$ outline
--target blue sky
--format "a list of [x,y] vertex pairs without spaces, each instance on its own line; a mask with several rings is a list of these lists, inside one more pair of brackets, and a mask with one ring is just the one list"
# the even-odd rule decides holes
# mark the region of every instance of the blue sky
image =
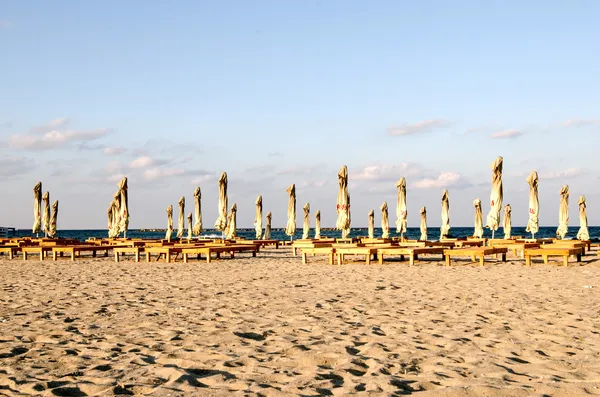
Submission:
[[587,196],[590,225],[600,224],[600,200],[598,150],[600,123],[600,3],[593,1],[554,2],[402,1],[181,1],[171,4],[156,1],[42,2],[21,0],[0,2],[0,188],[3,193],[0,220],[2,226],[31,227],[32,188],[38,180],[60,204],[59,228],[105,228],[105,214],[120,175],[129,176],[132,227],[165,227],[165,208],[185,195],[190,204],[195,185],[202,188],[204,222],[210,226],[217,217],[217,181],[222,170],[229,173],[230,203],[238,202],[238,225],[248,228],[253,222],[255,197],[262,193],[265,211],[272,211],[274,228],[286,225],[286,186],[297,184],[298,210],[308,201],[313,211],[321,210],[323,226],[334,226],[338,168],[345,163],[349,167],[353,226],[365,226],[368,211],[386,201],[395,212],[396,179],[407,177],[409,226],[418,226],[418,208],[427,205],[430,226],[438,226],[442,190],[450,190],[451,225],[472,226],[474,198],[481,198],[486,212],[491,180],[489,165],[498,154],[504,157],[505,203],[512,204],[514,225],[525,225],[527,217],[528,172],[539,171],[541,225],[557,225],[560,187],[565,183],[571,186],[571,226],[578,225],[576,201],[580,194]]

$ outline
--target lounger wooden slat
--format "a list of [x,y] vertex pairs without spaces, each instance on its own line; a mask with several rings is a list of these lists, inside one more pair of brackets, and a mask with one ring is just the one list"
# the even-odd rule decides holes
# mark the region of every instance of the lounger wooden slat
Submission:
[[80,256],[82,252],[91,252],[93,257],[97,257],[97,252],[103,252],[105,257],[108,256],[108,252],[113,249],[121,247],[125,248],[124,246],[108,245],[103,246],[91,245],[77,245],[73,246],[58,246],[52,247],[53,260],[56,261],[57,259],[57,254],[62,256],[62,254],[70,254],[71,260],[74,261],[76,256]]
[[21,248],[22,256],[23,260],[27,260],[28,256],[33,253],[34,254],[38,254],[41,262],[45,258],[43,257],[47,257],[48,253],[53,251],[53,247],[43,246],[24,246],[22,247]]
[[344,255],[361,255],[365,256],[365,262],[367,265],[371,263],[371,256],[377,254],[377,248],[367,247],[345,247],[335,246],[335,253],[337,260],[338,265],[342,265],[344,261]]
[[411,267],[414,263],[414,260],[418,258],[419,255],[426,254],[442,254],[443,259],[445,249],[442,247],[398,247],[396,248],[381,248],[377,250],[379,264],[383,264],[384,260],[384,256],[400,256],[402,261],[404,255],[408,256],[409,260],[409,264]]
[[0,253],[4,254],[4,255],[8,254],[10,260],[11,258],[11,261],[14,257],[14,255],[21,251],[21,248],[20,247],[12,246],[7,246],[9,247],[4,246],[0,246]]
[[140,262],[140,256],[144,251],[144,247],[138,246],[129,246],[125,247],[121,247],[113,248],[113,252],[115,257],[115,262],[119,262],[119,261],[125,253],[126,254],[134,254],[135,258],[135,262]]
[[450,267],[451,261],[451,257],[457,257],[464,256],[470,257],[474,263],[478,257],[479,259],[480,266],[484,266],[485,261],[485,257],[489,255],[495,255],[493,256],[501,255],[501,260],[506,261],[507,248],[479,247],[472,247],[470,248],[466,248],[448,249],[444,251],[445,259],[445,265]]
[[530,249],[539,248],[541,244],[535,243],[519,243],[513,242],[511,243],[497,243],[492,246],[494,248],[506,248],[507,250],[512,252],[514,256],[518,256],[519,252],[521,257],[524,257],[523,253],[525,249]]
[[531,266],[531,257],[541,256],[545,264],[548,264],[549,257],[555,257],[557,256],[562,257],[564,266],[568,266],[568,262],[569,256],[576,256],[577,263],[580,262],[583,249],[581,248],[555,247],[557,248],[548,248],[528,249],[524,251],[525,259],[525,266]]

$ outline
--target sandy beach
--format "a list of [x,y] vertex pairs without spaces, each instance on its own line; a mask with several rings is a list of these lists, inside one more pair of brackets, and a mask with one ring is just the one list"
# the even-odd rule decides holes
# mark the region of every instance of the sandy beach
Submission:
[[528,269],[521,260],[490,264],[483,268],[467,262],[448,268],[439,259],[409,267],[407,263],[326,265],[324,257],[305,265],[287,249],[261,251],[257,259],[244,255],[209,263],[116,263],[110,258],[53,261],[0,260],[0,395],[88,396],[95,395],[299,395],[306,396],[347,394],[445,396],[567,396],[600,395],[600,261],[590,254],[568,268],[538,262]]

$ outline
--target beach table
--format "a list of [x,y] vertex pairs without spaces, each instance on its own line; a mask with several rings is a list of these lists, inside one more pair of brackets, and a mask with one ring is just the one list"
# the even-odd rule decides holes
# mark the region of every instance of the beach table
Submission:
[[571,248],[565,247],[545,248],[541,248],[535,249],[527,249],[524,251],[525,261],[525,266],[531,266],[531,257],[541,256],[543,258],[544,264],[548,264],[548,257],[562,257],[564,266],[568,266],[568,262],[569,256],[575,256],[577,262],[580,262],[583,248]]
[[445,248],[441,247],[394,247],[390,248],[381,248],[377,249],[377,252],[379,264],[383,264],[384,260],[384,256],[400,256],[400,260],[404,260],[404,255],[408,256],[409,260],[409,265],[412,266],[419,255],[428,254],[441,254],[443,260]]
[[473,262],[475,262],[478,257],[479,259],[480,266],[483,266],[485,261],[485,257],[491,255],[497,256],[500,255],[502,261],[506,261],[507,248],[483,247],[469,247],[467,248],[462,248],[448,249],[444,250],[445,260],[445,265],[450,267],[451,261],[451,257],[466,257],[464,256],[471,257]]
[[13,259],[15,254],[21,251],[21,248],[17,246],[0,246],[0,253],[4,254],[4,255],[8,254],[10,260],[11,259],[12,260]]
[[33,246],[25,246],[21,247],[21,249],[23,260],[27,260],[29,254],[38,254],[41,262],[45,257],[47,257],[49,252],[52,252],[53,248],[54,247],[48,246],[35,246],[31,245]]
[[371,256],[377,254],[377,248],[371,247],[345,247],[346,244],[340,244],[340,246],[334,247],[335,251],[334,253],[337,257],[337,261],[338,265],[342,265],[344,261],[344,255],[365,255],[365,262],[367,265],[371,263]]

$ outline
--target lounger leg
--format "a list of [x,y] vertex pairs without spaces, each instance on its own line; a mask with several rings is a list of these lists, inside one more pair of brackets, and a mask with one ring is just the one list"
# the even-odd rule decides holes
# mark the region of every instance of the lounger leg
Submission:
[[114,253],[115,258],[115,262],[118,263],[119,261],[119,253],[117,252]]
[[71,256],[71,261],[75,261],[75,251],[72,251]]
[[581,254],[577,254],[576,257],[577,262],[581,262]]
[[211,255],[209,251],[206,255],[206,262],[209,263],[211,262]]
[[292,247],[292,254],[293,256],[297,256],[296,249],[295,247]]
[[342,258],[341,254],[338,253],[336,256],[337,256],[337,264],[340,265],[342,264]]
[[9,259],[12,260],[14,256],[13,253],[12,249],[10,250],[9,251]]
[[450,256],[446,254],[445,257],[445,264],[446,266],[450,266]]
[[92,257],[94,257],[95,259],[96,255],[96,251],[94,251],[96,250],[92,251]]
[[183,258],[183,262],[186,263],[188,262],[188,254],[186,253],[184,253],[182,254]]
[[43,261],[44,257],[44,250],[41,250],[40,253],[40,261]]
[[567,267],[568,267],[568,260],[569,256],[567,255],[565,255],[563,259],[564,266]]
[[543,255],[543,258],[544,264],[548,264],[548,257],[547,255]]
[[501,260],[502,262],[506,262],[507,260],[507,255],[506,253],[502,253],[501,256]]
[[365,255],[366,257],[366,264],[369,265],[370,263],[371,258],[371,254],[369,253]]
[[105,250],[104,255],[106,257],[108,257],[108,250],[109,249]]
[[23,260],[26,261],[27,259],[27,252],[25,251],[23,251]]
[[257,251],[252,251],[252,257],[256,257],[257,255]]
[[531,256],[527,255],[525,257],[525,265],[527,266],[531,266]]
[[480,265],[480,266],[484,266],[485,255],[482,254],[479,259]]
[[381,254],[378,254],[378,263],[381,265],[383,265],[383,256],[385,255]]
[[334,254],[332,250],[328,255],[329,257],[329,263],[330,265],[334,265]]
[[138,262],[140,261],[140,254],[139,250],[137,251],[135,251],[135,261]]
[[302,252],[302,263],[305,264],[307,263],[307,256],[305,252]]
[[56,251],[53,251],[53,261],[56,261],[57,259],[57,255]]
[[168,251],[165,255],[165,261],[166,263],[170,263],[170,261],[171,253],[169,252]]
[[472,262],[476,262],[476,256],[474,255],[471,256]]
[[414,254],[410,254],[409,257],[409,266],[413,266],[414,264],[415,255]]
[[146,252],[146,258],[147,262],[150,262],[151,258],[151,256],[150,252]]

